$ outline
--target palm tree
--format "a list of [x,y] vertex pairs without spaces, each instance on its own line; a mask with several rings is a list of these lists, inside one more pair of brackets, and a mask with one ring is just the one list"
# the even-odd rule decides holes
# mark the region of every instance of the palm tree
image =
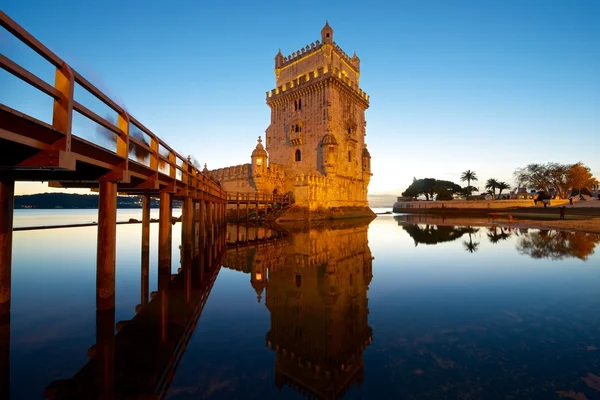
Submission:
[[497,183],[497,188],[499,189],[499,193],[498,197],[500,198],[503,190],[507,190],[511,189],[510,185],[503,181]]
[[467,201],[469,198],[469,196],[471,192],[471,184],[470,186],[471,181],[477,181],[478,179],[475,171],[467,170],[462,173],[460,178],[462,182],[467,181]]
[[495,199],[495,191],[498,186],[498,182],[496,179],[492,178],[491,178],[487,180],[485,188],[490,190],[492,195],[492,198]]

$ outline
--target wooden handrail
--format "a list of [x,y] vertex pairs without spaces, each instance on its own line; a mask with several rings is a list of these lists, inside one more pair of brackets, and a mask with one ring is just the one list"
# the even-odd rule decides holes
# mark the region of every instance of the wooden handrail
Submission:
[[11,60],[4,55],[0,54],[0,67],[20,79],[26,82],[41,91],[55,99],[60,99],[61,94],[58,90],[51,85],[34,75]]
[[117,127],[107,120],[103,118],[78,102],[73,100],[73,109],[98,124],[111,131],[117,135],[121,135],[123,134]]
[[[212,180],[207,178],[203,173],[177,152],[162,139],[156,135],[134,117],[130,115],[120,106],[79,73],[73,70],[59,57],[51,51],[2,11],[0,11],[0,25],[14,36],[49,62],[57,69],[57,76],[66,74],[71,81],[70,88],[71,92],[64,91],[64,81],[61,87],[58,82],[54,87],[0,53],[0,67],[25,82],[58,101],[69,100],[68,110],[61,126],[68,127],[63,129],[70,135],[70,128],[72,121],[71,108],[91,120],[109,130],[117,135],[117,151],[108,150],[118,154],[125,152],[131,153],[130,143],[147,151],[150,158],[150,166],[154,171],[158,171],[161,162],[165,162],[169,167],[168,175],[176,179],[177,171],[181,171],[181,181],[191,187],[200,188],[222,199],[227,199],[227,192]],[[73,81],[79,85],[114,111],[119,115],[119,122],[118,126],[95,113],[80,103],[73,99]],[[131,123],[151,139],[149,144],[128,134]],[[169,153],[164,155],[159,152],[160,145]]]
[[55,54],[25,30],[5,13],[0,10],[0,25],[37,53],[56,67],[60,69],[62,67],[63,61]]

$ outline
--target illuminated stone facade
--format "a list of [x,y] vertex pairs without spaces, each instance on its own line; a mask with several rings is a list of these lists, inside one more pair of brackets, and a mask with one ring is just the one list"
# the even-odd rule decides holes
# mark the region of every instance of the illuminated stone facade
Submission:
[[275,379],[276,386],[288,385],[303,394],[325,399],[338,399],[355,383],[361,383],[363,376],[362,352],[372,339],[372,330],[368,324],[368,305],[367,292],[372,276],[372,256],[368,245],[367,224],[333,228],[292,233],[289,237],[270,242],[265,246],[228,250],[224,263],[226,267],[250,273],[250,282],[257,294],[258,301],[264,301],[270,312],[271,326],[266,335],[267,346],[276,352]]
[[368,207],[367,190],[371,175],[370,155],[365,144],[366,127],[365,112],[369,105],[369,96],[359,88],[360,60],[355,54],[350,58],[333,40],[333,31],[327,23],[321,32],[321,41],[317,41],[285,58],[280,51],[275,58],[276,88],[267,93],[267,103],[271,109],[271,122],[266,131],[265,148],[260,141],[251,156],[251,163],[206,172],[220,182],[228,192],[292,193],[297,206],[311,210],[350,207]]

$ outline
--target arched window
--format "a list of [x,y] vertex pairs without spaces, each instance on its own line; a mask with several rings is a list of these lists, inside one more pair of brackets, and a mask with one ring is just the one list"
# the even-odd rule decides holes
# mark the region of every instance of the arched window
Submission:
[[295,279],[295,284],[297,288],[301,288],[302,278],[300,274],[296,274]]
[[300,125],[295,125],[295,132],[299,132],[300,127],[298,126]]
[[295,153],[295,161],[297,162],[301,161],[301,152],[298,148]]
[[348,150],[348,161],[351,162],[352,160],[352,151],[350,150]]
[[298,101],[298,110],[301,110],[302,108],[302,102],[300,98]]
[[294,111],[297,111],[298,109],[298,103],[296,99],[294,102]]

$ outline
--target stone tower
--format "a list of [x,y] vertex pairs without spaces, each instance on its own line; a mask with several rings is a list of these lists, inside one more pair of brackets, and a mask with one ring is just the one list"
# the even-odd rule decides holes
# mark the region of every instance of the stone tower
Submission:
[[276,88],[267,92],[266,101],[271,110],[271,120],[266,132],[264,147],[260,136],[249,163],[206,171],[209,177],[219,182],[230,193],[287,194],[294,198],[294,206],[278,217],[280,221],[291,220],[320,219],[375,216],[368,206],[367,191],[371,176],[371,157],[365,143],[366,129],[365,112],[369,106],[369,96],[359,87],[360,69],[360,60],[355,53],[350,57],[334,42],[334,30],[326,23],[322,30],[320,39],[286,57],[280,50],[275,57]]
[[367,207],[367,187],[371,177],[370,156],[365,143],[366,127],[365,112],[369,105],[369,97],[359,88],[360,60],[356,55],[348,56],[333,40],[334,30],[326,23],[321,32],[321,39],[284,58],[280,50],[275,58],[276,88],[267,94],[267,103],[271,109],[271,122],[266,132],[266,146],[270,163],[281,165],[286,169],[286,191],[294,193],[297,204],[310,209],[340,207]]

